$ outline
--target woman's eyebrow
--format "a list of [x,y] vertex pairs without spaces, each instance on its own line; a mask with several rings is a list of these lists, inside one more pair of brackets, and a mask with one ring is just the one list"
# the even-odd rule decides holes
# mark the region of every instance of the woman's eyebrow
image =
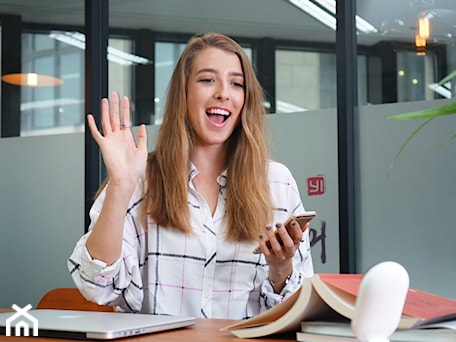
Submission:
[[208,73],[212,73],[216,74],[218,72],[214,69],[210,68],[204,68],[199,70],[195,73],[197,74],[206,73],[206,72]]
[[244,74],[243,73],[235,72],[231,72],[230,74],[231,76],[240,77],[244,78]]
[[[205,68],[198,70],[196,73],[197,75],[203,73],[209,73],[218,74],[218,72],[216,69],[210,68]],[[231,76],[240,77],[244,78],[244,74],[241,72],[230,72],[229,75]]]

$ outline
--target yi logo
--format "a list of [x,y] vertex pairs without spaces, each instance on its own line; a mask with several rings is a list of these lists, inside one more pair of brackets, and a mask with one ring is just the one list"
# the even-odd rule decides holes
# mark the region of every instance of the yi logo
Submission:
[[32,324],[33,332],[33,336],[38,336],[38,320],[29,313],[27,312],[33,307],[29,304],[23,308],[21,308],[13,303],[12,308],[17,312],[6,320],[6,336],[11,336],[11,327],[14,323],[15,332],[15,336],[22,336],[20,331],[23,331],[23,336],[29,336],[30,323]]
[[309,177],[307,180],[308,195],[310,196],[317,195],[323,195],[325,192],[325,182],[324,175],[318,175],[313,177]]

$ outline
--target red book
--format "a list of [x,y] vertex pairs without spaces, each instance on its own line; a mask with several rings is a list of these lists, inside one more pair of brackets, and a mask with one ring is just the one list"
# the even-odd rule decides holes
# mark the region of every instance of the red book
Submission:
[[[456,311],[456,300],[443,297],[415,289],[409,289],[403,311],[403,315],[411,317],[411,318],[419,321],[424,320],[436,320],[438,321],[450,319],[450,318],[455,319]],[[363,274],[319,274],[320,279],[324,281],[328,285],[346,292],[355,296],[357,295]]]

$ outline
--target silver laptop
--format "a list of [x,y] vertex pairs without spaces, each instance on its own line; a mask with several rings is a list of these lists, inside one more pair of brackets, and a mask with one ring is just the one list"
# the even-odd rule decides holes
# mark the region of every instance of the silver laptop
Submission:
[[196,322],[196,317],[190,317],[128,313],[118,313],[87,311],[63,310],[32,310],[22,313],[16,311],[0,313],[0,332],[12,336],[16,335],[17,328],[20,336],[26,336],[26,329],[29,337],[36,335],[46,337],[52,337],[78,339],[99,339],[106,340],[159,332],[167,330],[193,326]]

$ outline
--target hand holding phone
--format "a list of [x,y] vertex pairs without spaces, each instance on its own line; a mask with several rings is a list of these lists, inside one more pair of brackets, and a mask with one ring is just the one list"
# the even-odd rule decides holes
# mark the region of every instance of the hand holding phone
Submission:
[[[297,221],[301,228],[301,230],[304,229],[303,232],[305,231],[305,225],[309,222],[316,216],[316,212],[314,211],[307,211],[306,213],[300,214],[296,216],[293,216],[287,220],[284,224],[284,225],[290,235],[291,223],[294,219],[295,220]],[[261,250],[260,245],[253,250],[253,254],[258,254],[262,253]],[[280,244],[283,244],[277,231],[275,232],[277,239],[278,239]],[[265,242],[269,249],[271,246],[269,240]]]

